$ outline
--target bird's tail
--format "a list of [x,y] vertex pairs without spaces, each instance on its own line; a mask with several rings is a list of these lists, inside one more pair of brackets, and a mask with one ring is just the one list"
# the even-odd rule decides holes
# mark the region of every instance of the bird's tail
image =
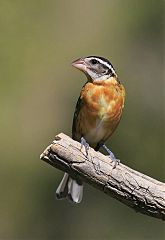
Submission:
[[76,181],[76,180],[71,178],[68,173],[65,173],[62,180],[61,181],[56,191],[57,200],[58,199],[60,199],[67,198],[73,202],[74,203],[80,203],[82,199],[83,195],[83,184],[80,182]]

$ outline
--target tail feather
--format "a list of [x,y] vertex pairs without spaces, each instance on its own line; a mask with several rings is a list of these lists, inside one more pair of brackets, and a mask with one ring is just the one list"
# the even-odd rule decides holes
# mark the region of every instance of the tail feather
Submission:
[[69,178],[68,185],[68,198],[72,201],[76,203],[80,203],[82,199],[83,195],[83,185],[78,184],[76,180]]
[[57,200],[58,199],[62,199],[67,197],[70,200],[75,203],[80,203],[82,199],[83,195],[83,184],[79,182],[78,182],[74,179],[73,179],[66,173],[65,173],[63,178],[60,183],[56,191]]
[[56,195],[57,199],[61,199],[67,197],[68,191],[68,185],[69,175],[66,173],[65,173],[56,191]]

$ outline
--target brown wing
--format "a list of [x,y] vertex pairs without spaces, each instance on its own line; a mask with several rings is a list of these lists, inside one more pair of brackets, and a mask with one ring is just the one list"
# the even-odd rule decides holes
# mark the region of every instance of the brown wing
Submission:
[[81,96],[79,96],[76,106],[73,119],[72,130],[72,138],[76,140],[78,140],[76,136],[77,122],[81,107],[83,106],[83,99],[82,101]]

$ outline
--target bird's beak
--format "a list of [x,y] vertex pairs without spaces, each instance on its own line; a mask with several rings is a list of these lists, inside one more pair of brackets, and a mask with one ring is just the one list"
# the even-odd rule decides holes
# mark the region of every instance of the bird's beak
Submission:
[[86,68],[87,66],[83,58],[80,58],[72,62],[72,66],[84,72],[86,72]]

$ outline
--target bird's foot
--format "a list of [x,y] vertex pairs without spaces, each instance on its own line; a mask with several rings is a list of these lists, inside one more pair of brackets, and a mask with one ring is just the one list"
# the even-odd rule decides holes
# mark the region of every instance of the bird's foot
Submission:
[[89,145],[83,136],[82,138],[81,136],[81,149],[79,150],[82,150],[83,146],[85,147],[86,157],[88,157],[89,151]]
[[121,160],[116,158],[112,159],[111,157],[113,164],[113,169],[115,169],[118,164],[119,166],[120,161]]
[[116,168],[117,164],[118,166],[120,162],[120,160],[116,158],[112,151],[104,144],[101,146],[106,150],[109,155],[109,156],[114,164],[113,167],[113,169]]
[[90,158],[89,153],[89,145],[83,136],[82,138],[81,136],[81,150],[80,148],[81,152],[84,145],[87,159],[91,161],[97,174],[100,174],[100,165],[98,161],[97,163],[97,159],[93,158],[92,155]]

